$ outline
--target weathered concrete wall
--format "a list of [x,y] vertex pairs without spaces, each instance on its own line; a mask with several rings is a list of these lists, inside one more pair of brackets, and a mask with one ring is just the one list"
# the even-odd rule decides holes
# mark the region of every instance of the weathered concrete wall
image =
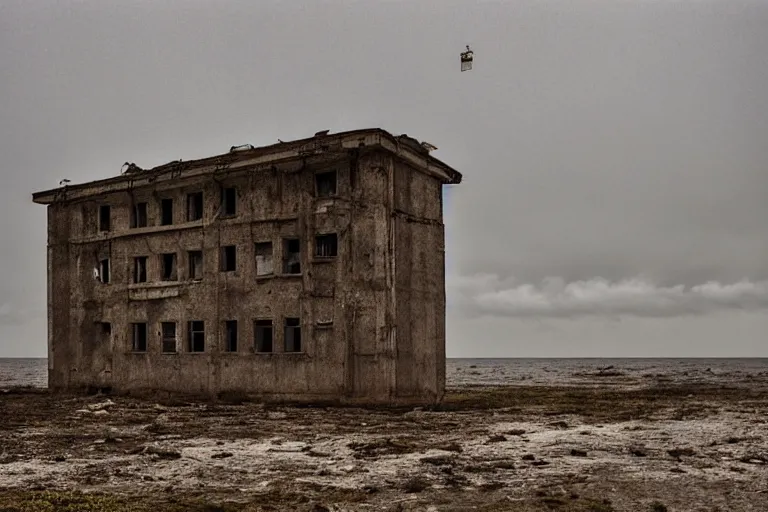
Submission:
[[[444,337],[443,236],[440,181],[396,162],[390,152],[364,147],[303,161],[290,168],[221,172],[212,177],[176,180],[74,202],[49,205],[49,310],[50,386],[56,388],[95,386],[120,390],[151,388],[200,393],[237,390],[286,399],[337,398],[366,401],[433,401],[443,394],[445,366]],[[283,238],[301,239],[301,275],[285,275],[282,271]],[[285,317],[301,318],[302,352],[283,353],[283,323]],[[273,353],[255,352],[253,322],[257,319],[273,319]],[[256,276],[254,244],[272,241],[274,276]],[[315,197],[315,171],[337,171],[337,195],[331,199]],[[337,233],[338,250],[336,258],[315,258],[315,234]],[[204,215],[201,221],[186,222],[186,194],[199,191],[204,193]],[[189,352],[188,321],[205,321],[205,352]],[[237,187],[237,215],[225,218],[219,212],[221,187]],[[132,351],[131,322],[148,323],[147,352]],[[177,352],[162,353],[161,322],[176,322]],[[203,278],[199,282],[188,279],[188,251],[203,251]],[[177,254],[177,281],[161,281],[161,254]],[[230,245],[238,247],[236,271],[220,271],[220,248]],[[133,204],[148,202],[148,227],[129,228]],[[224,323],[230,319],[238,322],[238,351],[226,352]],[[134,257],[147,256],[147,283],[132,283]],[[174,199],[174,225],[160,226],[160,205],[163,198]],[[101,204],[111,205],[111,231],[98,233],[98,209]],[[92,274],[103,258],[110,259],[111,283],[101,284]],[[111,333],[104,332],[104,322],[111,324]]]
[[397,393],[403,396],[416,395],[433,401],[442,398],[445,385],[445,296],[444,273],[444,229],[442,221],[442,184],[437,180],[398,161],[395,170],[395,182],[396,186],[395,203],[396,302],[398,351],[397,364]]

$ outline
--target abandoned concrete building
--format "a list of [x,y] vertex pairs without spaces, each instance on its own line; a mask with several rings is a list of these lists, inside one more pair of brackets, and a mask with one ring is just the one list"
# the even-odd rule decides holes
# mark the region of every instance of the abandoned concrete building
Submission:
[[94,388],[121,391],[148,389],[210,394],[234,390],[270,399],[351,401],[377,403],[428,403],[441,400],[445,383],[445,318],[443,184],[460,184],[461,174],[429,154],[434,146],[376,128],[333,134],[319,132],[314,137],[262,147],[239,146],[222,155],[191,161],[175,161],[146,171],[131,163],[117,177],[32,194],[34,201],[48,208],[48,340],[49,388],[60,390]]

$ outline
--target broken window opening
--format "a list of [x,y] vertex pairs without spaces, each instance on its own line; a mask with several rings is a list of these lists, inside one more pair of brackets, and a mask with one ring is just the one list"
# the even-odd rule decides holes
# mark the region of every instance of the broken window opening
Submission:
[[131,213],[130,228],[136,228],[147,227],[148,223],[148,205],[145,201],[134,205]]
[[315,256],[321,258],[329,258],[337,256],[337,234],[333,233],[329,234],[317,235],[315,239]]
[[99,208],[99,231],[104,232],[110,231],[111,225],[111,207],[108,205],[101,205]]
[[237,191],[235,187],[231,187],[229,188],[225,188],[222,190],[221,205],[222,210],[221,213],[222,216],[236,216]]
[[337,175],[336,171],[332,171],[328,172],[324,172],[315,174],[316,193],[317,197],[331,197],[336,195],[337,191]]
[[286,239],[284,242],[283,269],[283,273],[288,274],[301,274],[301,266],[300,243],[299,239]]
[[284,345],[284,352],[302,352],[301,339],[301,335],[300,318],[285,318]]
[[225,352],[237,352],[238,331],[237,326],[237,320],[229,320],[225,322]]
[[203,218],[203,192],[195,192],[187,195],[187,221],[195,221],[199,220]]
[[161,255],[161,279],[164,281],[177,281],[177,257],[176,253],[167,253]]
[[177,353],[176,327],[176,322],[161,322],[162,351],[164,353]]
[[236,246],[232,245],[233,246],[225,246],[221,248],[220,257],[220,270],[223,272],[232,272],[236,270],[237,259],[236,256]]
[[272,320],[267,320],[263,319],[254,321],[254,339],[256,352],[269,353],[273,351],[273,324]]
[[135,257],[134,260],[133,283],[143,283],[147,281],[147,256],[142,256],[140,257]]
[[204,321],[190,321],[188,326],[189,332],[189,352],[205,352],[205,344]]
[[173,198],[165,198],[161,200],[161,225],[173,225]]
[[189,273],[189,279],[194,280],[203,280],[203,251],[188,251]]
[[110,259],[102,259],[99,264],[99,277],[100,281],[104,284],[110,284]]
[[132,323],[132,352],[147,352],[147,323]]
[[273,264],[273,249],[272,242],[259,242],[255,244],[254,252],[255,250],[256,272],[257,276],[271,275],[274,271]]

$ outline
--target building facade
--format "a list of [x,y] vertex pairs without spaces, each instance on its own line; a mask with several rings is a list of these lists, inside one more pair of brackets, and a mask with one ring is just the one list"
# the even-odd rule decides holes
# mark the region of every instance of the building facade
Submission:
[[427,403],[441,400],[445,382],[445,303],[442,186],[461,182],[461,174],[430,155],[426,144],[376,128],[336,134],[322,132],[311,138],[259,148],[234,147],[226,154],[194,161],[177,161],[146,171],[132,164],[118,177],[36,193],[32,200],[48,207],[48,310],[49,388],[56,389],[162,390],[208,394],[236,390],[269,399],[354,401],[374,403]]

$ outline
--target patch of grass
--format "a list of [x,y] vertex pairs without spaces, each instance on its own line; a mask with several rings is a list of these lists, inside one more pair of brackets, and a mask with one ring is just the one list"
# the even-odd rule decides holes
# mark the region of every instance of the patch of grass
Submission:
[[475,387],[449,391],[442,402],[432,409],[447,411],[503,409],[518,409],[530,414],[551,415],[576,414],[593,423],[645,419],[664,409],[674,408],[676,417],[684,418],[705,416],[713,411],[705,405],[690,404],[680,408],[681,400],[732,402],[747,402],[753,400],[763,403],[768,402],[768,394],[765,390],[736,387],[726,387],[710,385],[661,385],[635,389],[604,389],[534,386]]
[[355,452],[355,458],[374,458],[385,455],[397,455],[416,452],[421,448],[408,441],[402,440],[393,440],[388,438],[381,440],[376,440],[364,443],[353,442],[346,445]]
[[[74,491],[0,491],[0,511],[5,512],[156,512],[160,509],[164,512],[255,512],[265,510],[265,506],[272,507],[268,510],[300,510],[311,500],[307,494],[289,491],[278,485],[266,492],[255,496],[248,503],[223,501],[219,502],[209,496],[182,495],[167,495],[125,496],[97,493],[85,493]],[[363,490],[329,489],[313,489],[313,492],[322,492],[322,500],[333,503],[356,503],[365,500],[366,494]]]
[[416,477],[411,478],[404,483],[403,488],[406,493],[418,493],[423,491],[429,488],[430,486],[429,482],[425,479],[421,477],[416,476]]

